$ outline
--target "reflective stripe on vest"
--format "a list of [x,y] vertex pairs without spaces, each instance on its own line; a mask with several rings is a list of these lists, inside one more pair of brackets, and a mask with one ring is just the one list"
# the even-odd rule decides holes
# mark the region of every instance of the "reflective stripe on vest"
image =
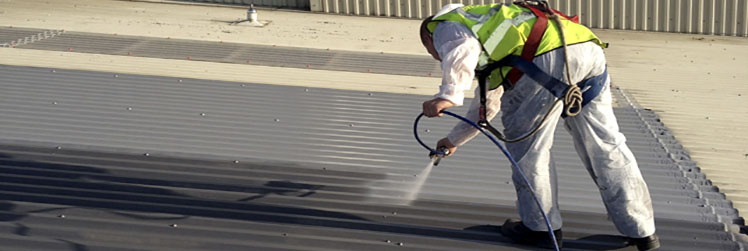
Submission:
[[[536,19],[535,15],[528,9],[516,5],[506,4],[493,4],[489,5],[478,5],[461,7],[434,18],[432,22],[426,26],[432,34],[438,23],[442,21],[458,22],[469,28],[482,44],[484,52],[479,59],[479,67],[494,61],[498,61],[509,55],[520,55]],[[588,29],[584,26],[562,18],[564,25],[567,43],[571,44],[592,41],[605,48],[604,44]],[[555,24],[549,24],[534,56],[553,50],[562,46],[558,29]],[[490,88],[494,89],[500,85],[502,77],[509,71],[510,67],[506,67],[493,71],[490,78]]]

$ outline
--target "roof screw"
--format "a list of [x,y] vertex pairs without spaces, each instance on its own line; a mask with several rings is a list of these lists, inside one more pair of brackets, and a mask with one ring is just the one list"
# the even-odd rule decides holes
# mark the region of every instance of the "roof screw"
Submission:
[[180,78],[178,81],[179,82],[181,82],[179,83],[183,82]]
[[59,103],[57,101],[53,101],[52,104],[56,105]]
[[352,124],[349,124],[350,127],[354,127],[354,124],[350,123]]
[[127,107],[127,110],[130,111],[132,110],[132,107]]
[[391,243],[391,240],[385,240],[386,243]]
[[241,87],[246,87],[246,84],[241,84]]
[[58,215],[59,218],[65,218],[67,217],[63,214]]
[[373,93],[368,93],[368,96],[373,96]]
[[55,70],[51,70],[52,73],[55,73],[57,71]]
[[403,246],[405,244],[401,242],[400,242],[396,244],[399,246]]
[[711,118],[707,116],[707,117],[704,118],[707,119],[707,120]]
[[309,89],[307,88],[304,89],[305,92],[309,92]]
[[118,75],[116,74],[115,73],[114,78],[118,78]]
[[428,133],[430,132],[430,129],[426,129],[425,132]]
[[392,215],[397,215],[397,213],[396,212],[392,212]]
[[200,113],[200,116],[205,116],[207,114],[204,113]]
[[284,236],[288,236],[288,234],[286,233],[281,234]]
[[144,156],[150,156],[150,154],[149,153],[145,153]]
[[171,224],[170,226],[174,228],[178,227],[178,225],[176,224]]
[[239,160],[235,160],[234,159],[233,163],[237,164],[241,162]]
[[[325,167],[323,167],[322,170],[327,170],[327,168]],[[748,157],[748,154],[745,155]]]
[[280,119],[277,118],[273,120],[276,122],[280,122]]
[[61,150],[63,148],[61,146],[57,146],[56,148],[57,150]]

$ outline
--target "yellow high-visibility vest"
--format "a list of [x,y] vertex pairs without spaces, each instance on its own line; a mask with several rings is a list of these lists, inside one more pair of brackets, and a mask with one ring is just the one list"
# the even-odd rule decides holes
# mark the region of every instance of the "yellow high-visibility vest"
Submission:
[[[447,21],[458,22],[468,27],[478,39],[483,47],[483,52],[479,61],[478,67],[486,65],[491,62],[500,60],[509,55],[521,55],[523,47],[528,38],[537,18],[531,10],[514,4],[492,4],[488,5],[475,5],[458,8],[439,16],[434,17],[427,27],[432,34],[439,22]],[[564,28],[565,39],[568,45],[590,41],[594,42],[605,49],[608,45],[602,42],[593,32],[586,27],[564,18],[560,18]],[[563,46],[559,31],[556,22],[549,22],[534,56],[539,55]],[[503,78],[512,67],[503,67],[500,72],[498,69],[493,71],[490,78],[490,89],[495,89],[500,85]]]

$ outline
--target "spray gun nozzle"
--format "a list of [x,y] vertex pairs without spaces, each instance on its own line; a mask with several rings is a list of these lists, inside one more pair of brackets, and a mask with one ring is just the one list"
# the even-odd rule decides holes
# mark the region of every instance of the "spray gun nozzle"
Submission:
[[429,157],[433,160],[434,164],[434,166],[437,166],[442,158],[449,154],[449,150],[446,147],[442,147],[437,150],[439,151],[434,151],[430,152]]

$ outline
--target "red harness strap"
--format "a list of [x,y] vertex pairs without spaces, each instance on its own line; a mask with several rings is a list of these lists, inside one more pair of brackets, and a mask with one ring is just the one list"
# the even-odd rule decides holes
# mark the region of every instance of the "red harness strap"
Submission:
[[[527,61],[532,62],[542,38],[548,25],[548,17],[545,12],[532,6],[522,4],[521,6],[531,10],[537,18],[528,38],[524,45],[521,57]],[[513,85],[523,76],[523,73],[515,67],[508,72],[507,78],[510,82],[509,83]],[[571,18],[554,9],[550,9],[555,13],[562,16],[578,24],[578,17],[576,16]]]

